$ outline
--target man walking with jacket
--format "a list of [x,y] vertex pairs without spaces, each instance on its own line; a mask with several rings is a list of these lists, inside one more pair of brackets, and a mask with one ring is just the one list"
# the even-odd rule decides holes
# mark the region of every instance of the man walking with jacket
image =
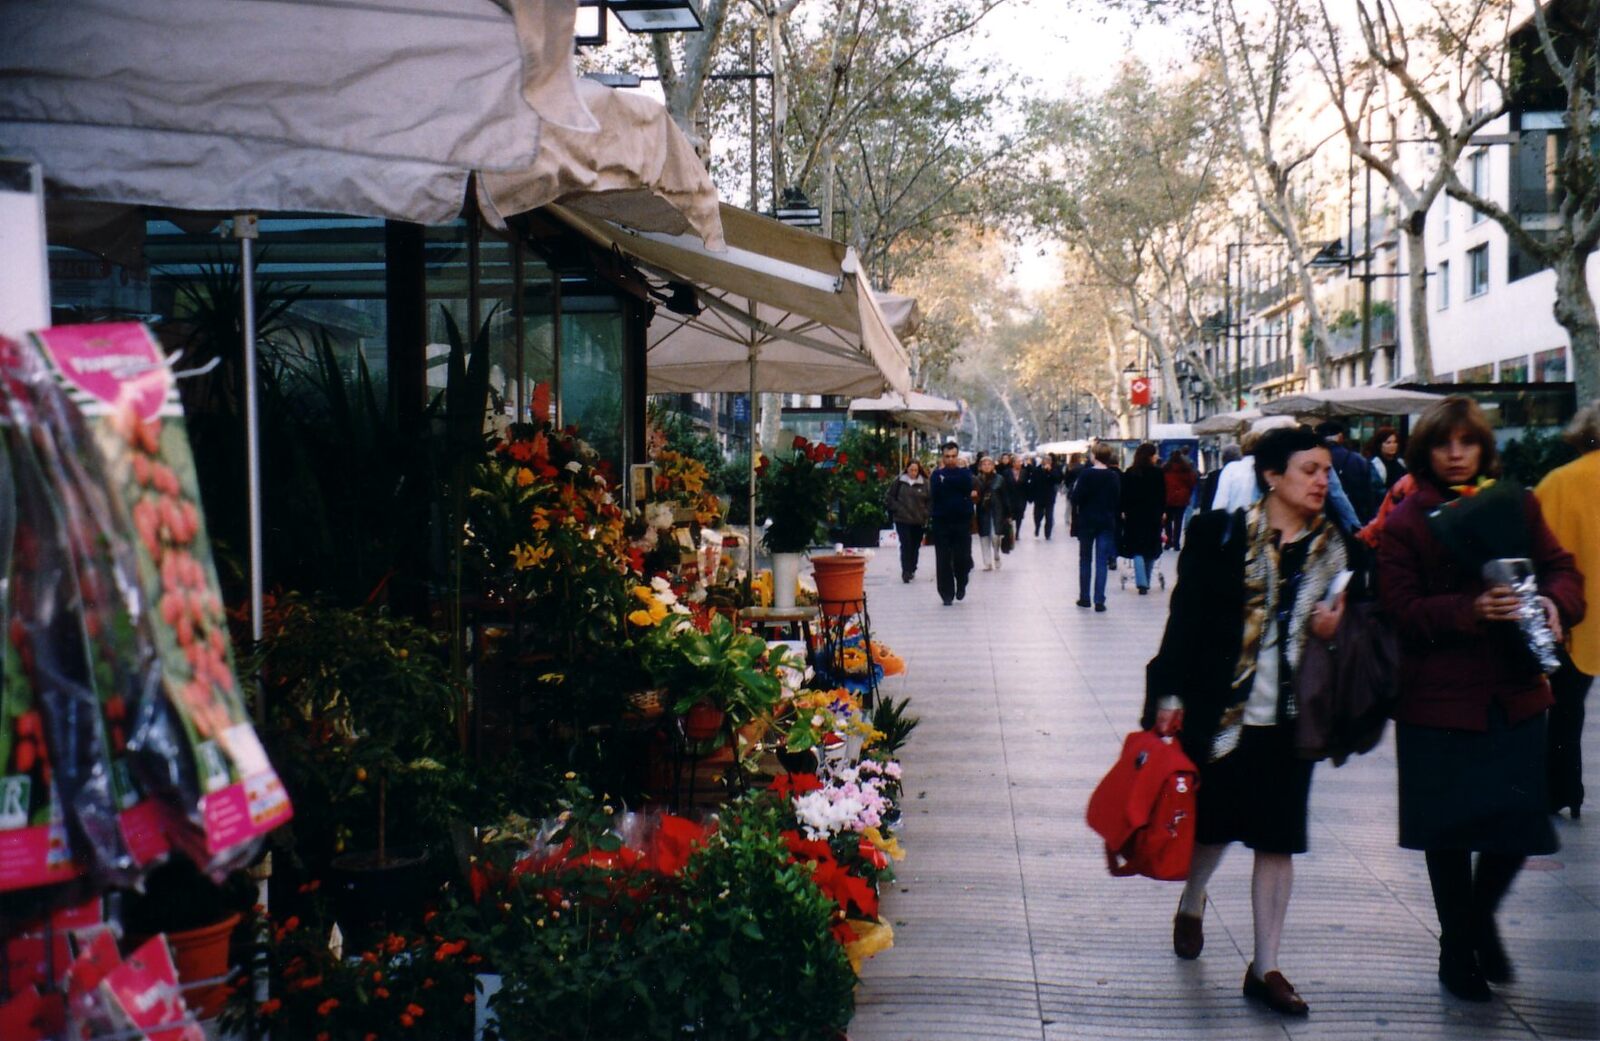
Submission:
[[1358,453],[1347,447],[1347,427],[1334,419],[1316,426],[1316,434],[1324,439],[1332,456],[1332,467],[1354,512],[1358,527],[1366,524],[1375,516],[1380,498],[1373,495],[1371,465]]
[[958,445],[952,441],[944,444],[941,450],[941,465],[930,478],[930,514],[936,561],[937,588],[943,603],[949,607],[955,600],[964,598],[972,566],[971,528],[975,487],[971,471],[961,463]]

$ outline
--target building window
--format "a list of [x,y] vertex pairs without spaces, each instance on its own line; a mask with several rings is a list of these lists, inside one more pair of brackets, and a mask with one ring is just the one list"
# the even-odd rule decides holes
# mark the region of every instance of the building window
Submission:
[[1446,309],[1450,306],[1451,266],[1449,260],[1441,261],[1438,266],[1437,306],[1440,311]]
[[1452,200],[1446,196],[1442,196],[1440,206],[1440,226],[1439,243],[1448,242],[1451,234],[1451,216],[1453,207]]
[[[1490,183],[1487,150],[1481,149],[1468,156],[1469,189],[1480,198],[1488,198]],[[1476,209],[1471,209],[1470,224],[1475,225],[1484,220],[1484,215]]]
[[1484,244],[1468,251],[1467,297],[1475,297],[1486,293],[1489,288],[1489,262],[1488,245]]
[[1526,355],[1503,360],[1498,363],[1498,383],[1527,383],[1529,379],[1529,368],[1528,359]]
[[1566,382],[1567,376],[1566,349],[1560,347],[1533,354],[1533,382]]

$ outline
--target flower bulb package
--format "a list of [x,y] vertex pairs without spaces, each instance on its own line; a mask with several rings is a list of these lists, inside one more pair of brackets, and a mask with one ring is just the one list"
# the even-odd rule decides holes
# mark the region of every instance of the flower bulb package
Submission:
[[10,511],[6,588],[6,651],[0,720],[5,732],[5,812],[0,819],[0,891],[26,889],[76,879],[86,864],[98,865],[114,878],[128,866],[128,852],[120,837],[98,701],[93,688],[76,575],[60,517],[60,505],[38,468],[27,431],[10,421],[1,428]]
[[[289,802],[250,724],[234,665],[180,406],[160,349],[143,325],[119,323],[55,328],[34,334],[27,344],[0,343],[0,378],[11,418],[9,467],[32,477],[14,482],[19,496],[14,547],[33,549],[47,520],[55,518],[49,544],[20,565],[15,552],[0,605],[29,637],[33,670],[64,657],[63,683],[31,690],[47,721],[64,692],[81,733],[52,729],[46,739],[73,738],[73,759],[88,762],[92,748],[104,766],[103,786],[60,784],[61,762],[54,762],[72,852],[96,880],[120,884],[163,852],[168,840],[216,875],[249,860],[258,837],[290,818]],[[24,703],[8,684],[1,692],[6,719],[21,717],[10,705]],[[116,864],[97,852],[112,835],[123,849]],[[92,807],[83,801],[86,790],[100,798]],[[44,750],[58,760],[65,749],[52,746]]]

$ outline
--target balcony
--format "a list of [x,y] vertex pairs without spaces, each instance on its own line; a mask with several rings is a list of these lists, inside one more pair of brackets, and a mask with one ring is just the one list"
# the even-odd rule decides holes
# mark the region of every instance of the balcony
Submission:
[[[1359,352],[1362,344],[1362,324],[1358,321],[1353,325],[1330,330],[1329,345],[1329,357],[1335,359],[1345,357]],[[1375,347],[1395,345],[1397,329],[1396,315],[1390,313],[1381,313],[1371,316],[1372,328],[1371,346]]]
[[1243,373],[1243,381],[1246,387],[1255,387],[1290,376],[1298,371],[1289,357],[1281,357],[1252,367],[1246,368]]

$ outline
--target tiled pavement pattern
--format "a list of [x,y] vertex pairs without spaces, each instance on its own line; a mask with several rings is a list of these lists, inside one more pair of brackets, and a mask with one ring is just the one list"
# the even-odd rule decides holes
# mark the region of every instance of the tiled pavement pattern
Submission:
[[[1235,846],[1213,880],[1204,956],[1188,963],[1171,955],[1171,922],[1180,884],[1110,877],[1083,814],[1088,795],[1137,721],[1143,670],[1159,639],[1168,601],[1159,590],[1144,598],[1112,581],[1105,615],[1076,608],[1076,546],[1059,531],[1052,543],[1024,537],[998,573],[975,572],[966,600],[946,609],[936,596],[930,547],[913,585],[900,584],[896,550],[882,549],[869,567],[868,594],[874,631],[908,660],[908,672],[886,686],[895,697],[909,694],[922,721],[905,753],[906,795],[900,880],[885,893],[884,912],[896,929],[895,947],[866,964],[851,1041],[940,1041],[950,1039],[1424,1039],[1600,1038],[1600,804],[1590,803],[1594,820],[1558,822],[1563,851],[1531,862],[1502,908],[1502,928],[1519,977],[1484,1007],[1456,1002],[1436,980],[1437,926],[1421,856],[1396,847],[1393,741],[1339,769],[1319,764],[1312,785],[1311,852],[1299,858],[1281,959],[1286,973],[1312,1007],[1309,1020],[1290,1021],[1246,1003],[1238,991],[1252,948],[1249,851]],[[1592,708],[1586,742],[1591,791],[1600,790],[1600,740]],[[1167,554],[1162,567],[1174,579],[1176,555]]]

